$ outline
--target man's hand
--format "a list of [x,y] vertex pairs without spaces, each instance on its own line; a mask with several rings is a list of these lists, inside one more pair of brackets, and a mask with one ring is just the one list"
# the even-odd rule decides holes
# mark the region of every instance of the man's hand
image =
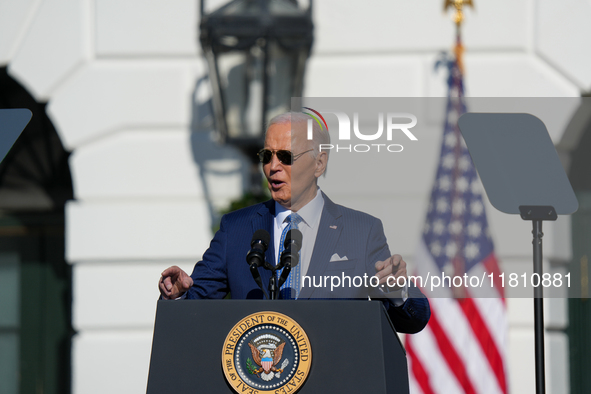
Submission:
[[193,279],[177,266],[173,266],[162,272],[159,282],[159,289],[163,299],[169,300],[171,299],[175,299],[183,295],[186,291],[190,289],[193,284]]
[[[396,290],[404,287],[397,284],[403,285],[406,283],[407,275],[406,263],[400,255],[396,254],[383,261],[379,261],[375,263],[376,275],[380,281],[379,284],[394,285],[389,289]],[[389,276],[394,278],[388,280]],[[397,280],[402,277],[406,278],[404,279]]]

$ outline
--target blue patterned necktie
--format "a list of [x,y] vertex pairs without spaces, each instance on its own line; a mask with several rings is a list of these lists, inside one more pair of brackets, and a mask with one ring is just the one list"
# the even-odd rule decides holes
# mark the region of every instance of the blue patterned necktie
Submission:
[[[294,267],[293,267],[287,279],[281,288],[281,292],[283,299],[297,299],[300,287],[300,270],[301,264],[299,263]],[[292,213],[287,216],[284,222],[287,222],[287,226],[283,230],[281,236],[279,249],[278,260],[281,258],[281,255],[284,250],[284,243],[288,231],[292,229],[298,229],[298,225],[303,221],[302,217],[296,213]],[[279,277],[281,275],[281,271],[278,272]],[[294,293],[289,290],[293,289]]]

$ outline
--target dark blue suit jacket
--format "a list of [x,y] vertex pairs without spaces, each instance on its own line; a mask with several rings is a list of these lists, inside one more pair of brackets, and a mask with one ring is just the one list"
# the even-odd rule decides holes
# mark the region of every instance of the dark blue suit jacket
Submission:
[[[429,303],[419,289],[409,285],[409,298],[402,306],[396,307],[392,301],[383,297],[383,293],[373,288],[339,287],[331,291],[330,280],[326,286],[316,287],[325,276],[351,277],[375,274],[375,262],[386,259],[391,256],[386,241],[381,221],[367,214],[335,204],[324,193],[324,206],[309,268],[306,275],[312,279],[303,283],[299,299],[359,298],[367,300],[367,296],[383,299],[384,304],[397,331],[411,333],[420,331],[428,322],[430,315]],[[271,200],[266,202],[236,211],[223,216],[219,230],[215,235],[201,262],[197,263],[191,276],[195,283],[187,294],[187,298],[222,298],[230,292],[233,299],[262,299],[263,294],[251,275],[245,256],[250,249],[250,242],[255,231],[261,229],[268,231],[273,239],[273,221],[275,214],[275,202]],[[274,246],[272,241],[266,253],[266,260],[274,264]],[[268,283],[271,272],[262,268],[258,268],[264,285]],[[348,256],[346,261],[329,261],[335,252],[341,257]]]

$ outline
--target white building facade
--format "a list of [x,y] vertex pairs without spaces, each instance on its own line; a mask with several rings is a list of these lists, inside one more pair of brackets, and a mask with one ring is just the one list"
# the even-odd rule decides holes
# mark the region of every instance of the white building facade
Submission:
[[[73,152],[69,161],[75,198],[66,205],[66,259],[73,269],[73,300],[72,393],[145,393],[160,272],[175,263],[190,272],[210,243],[213,210],[221,208],[244,192],[247,162],[235,148],[216,145],[211,118],[197,116],[210,98],[206,69],[197,39],[198,0],[1,0],[0,5],[0,64],[40,102],[48,102],[48,113],[66,150]],[[454,37],[453,22],[442,12],[443,0],[418,2],[318,0],[314,2],[315,43],[307,67],[304,94],[310,97],[437,97],[446,95],[445,75],[432,69],[440,51],[452,48]],[[476,97],[576,97],[591,88],[591,56],[583,50],[591,34],[591,2],[586,0],[552,1],[548,0],[476,1],[476,11],[467,10],[464,28],[466,96]],[[388,238],[397,240],[397,251],[411,262],[421,232],[436,165],[438,147],[433,146],[434,155],[422,164],[421,175],[412,180],[413,187],[388,198],[401,208],[383,216]],[[508,359],[510,392],[518,393],[534,391],[534,357],[533,304],[531,299],[508,299],[509,327]],[[546,349],[548,393],[564,393],[569,391],[568,338],[562,330],[568,326],[567,303],[561,299],[546,301]],[[531,223],[496,212],[489,204],[487,210],[497,254],[502,264],[521,264],[531,270]],[[544,253],[546,266],[560,267],[571,259],[570,218],[561,216],[557,222],[545,224]],[[560,143],[565,130],[549,130],[555,143]],[[402,229],[387,226],[389,216],[407,225]],[[212,9],[222,1],[211,2]]]

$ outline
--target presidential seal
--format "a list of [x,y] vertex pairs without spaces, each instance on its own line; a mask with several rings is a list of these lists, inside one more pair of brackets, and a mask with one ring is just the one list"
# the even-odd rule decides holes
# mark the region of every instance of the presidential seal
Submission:
[[311,362],[311,348],[307,335],[297,322],[287,316],[280,313],[267,311],[255,313],[245,317],[234,326],[227,336],[222,351],[222,365],[226,379],[233,388],[239,393],[275,394],[294,393],[303,385],[309,373]]

